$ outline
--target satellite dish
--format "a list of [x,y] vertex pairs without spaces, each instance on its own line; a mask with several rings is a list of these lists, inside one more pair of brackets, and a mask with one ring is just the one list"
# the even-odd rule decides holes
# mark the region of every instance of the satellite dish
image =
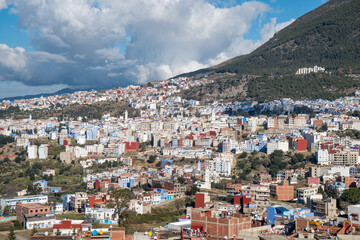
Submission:
[[48,236],[48,232],[47,231],[43,234],[46,236]]

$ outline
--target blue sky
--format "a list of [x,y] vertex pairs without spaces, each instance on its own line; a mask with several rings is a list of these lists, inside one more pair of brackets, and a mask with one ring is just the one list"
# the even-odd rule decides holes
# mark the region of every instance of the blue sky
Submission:
[[186,0],[177,3],[166,1],[144,0],[122,1],[68,0],[40,1],[36,2],[21,0],[0,0],[0,98],[13,96],[55,91],[65,87],[105,87],[124,86],[128,84],[141,84],[151,80],[160,80],[181,73],[216,64],[227,59],[253,50],[272,36],[274,32],[291,23],[291,21],[323,4],[325,0],[266,0],[255,2],[240,0],[209,0],[213,7],[205,0],[192,1]]

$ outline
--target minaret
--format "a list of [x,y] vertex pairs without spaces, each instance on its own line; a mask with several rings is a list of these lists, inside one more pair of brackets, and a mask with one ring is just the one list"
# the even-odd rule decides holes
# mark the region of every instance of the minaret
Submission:
[[215,110],[213,109],[212,108],[211,120],[214,121],[216,120]]
[[29,121],[33,120],[32,119],[31,113],[29,116]]
[[210,176],[209,168],[207,166],[205,169],[205,175],[204,179],[205,181],[204,188],[209,189],[211,189]]
[[125,123],[128,119],[128,112],[129,111],[125,110],[124,117],[124,118]]

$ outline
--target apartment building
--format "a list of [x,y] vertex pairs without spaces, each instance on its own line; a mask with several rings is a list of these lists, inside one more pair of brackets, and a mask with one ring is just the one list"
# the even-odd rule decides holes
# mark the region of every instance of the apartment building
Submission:
[[303,188],[299,188],[296,190],[297,200],[298,198],[298,203],[307,204],[308,198],[317,194],[318,192],[318,188],[309,187],[305,187]]
[[0,201],[0,208],[3,209],[7,206],[9,206],[13,209],[15,209],[16,205],[19,204],[36,203],[43,204],[47,204],[48,202],[48,196],[46,195],[32,195],[30,196],[26,196],[11,198],[1,198]]
[[241,192],[242,186],[241,184],[235,184],[227,183],[226,188],[227,195],[228,194],[233,195],[237,194]]
[[87,220],[87,222],[98,223],[113,224],[117,224],[118,217],[117,214],[113,214],[115,213],[115,209],[113,208],[99,208],[87,207],[85,210],[85,217]]
[[246,196],[252,198],[250,199],[259,200],[269,200],[270,198],[270,191],[268,186],[256,185],[245,185],[241,187],[241,193]]
[[42,204],[34,203],[31,203],[27,204],[20,204],[16,205],[16,211],[17,221],[18,221],[23,224],[25,215],[28,217],[50,213],[50,207]]
[[55,222],[55,215],[51,213],[50,208],[51,207],[43,204],[34,203],[30,203],[28,204],[20,204],[16,205],[16,213],[17,221],[18,221],[24,225],[22,226],[26,229],[39,228],[43,228],[52,227]]
[[175,183],[174,186],[174,197],[177,197],[184,196],[186,192],[186,186],[183,185],[179,183]]
[[195,208],[203,208],[205,205],[205,203],[210,202],[210,197],[208,193],[206,192],[199,192],[195,194]]
[[34,159],[38,157],[38,149],[37,145],[29,145],[27,149],[28,157],[30,159]]
[[271,184],[270,187],[270,196],[275,199],[281,201],[290,201],[294,199],[294,186],[288,184],[288,181],[282,181],[284,182],[280,185],[281,184]]
[[334,165],[347,166],[355,165],[358,164],[359,151],[351,151],[348,149],[349,150],[340,151],[335,153],[329,154],[329,162]]
[[330,219],[337,216],[337,210],[336,203],[336,199],[329,198],[329,199],[322,200],[315,199],[317,200],[311,200],[310,207],[311,210],[314,214],[322,216],[325,216]]
[[352,205],[348,206],[348,218],[351,222],[353,226],[359,228],[360,226],[360,217],[359,219],[360,213],[360,204],[356,204],[358,205]]
[[70,197],[70,205],[72,210],[79,212],[81,212],[84,205],[88,200],[88,196],[87,193],[83,192],[78,192],[76,193]]
[[283,150],[281,151],[285,152],[289,151],[289,143],[288,141],[276,140],[272,140],[268,142],[266,146],[266,153],[269,154],[270,154],[276,150]]
[[251,217],[246,215],[234,214],[225,216],[222,214],[214,214],[211,210],[200,208],[192,208],[191,211],[191,229],[197,229],[203,232],[206,232],[206,237],[209,239],[229,239],[242,237],[240,231],[242,230],[251,228]]
[[317,164],[324,165],[329,165],[330,163],[329,158],[329,154],[327,149],[321,149],[315,152],[315,159],[317,160]]

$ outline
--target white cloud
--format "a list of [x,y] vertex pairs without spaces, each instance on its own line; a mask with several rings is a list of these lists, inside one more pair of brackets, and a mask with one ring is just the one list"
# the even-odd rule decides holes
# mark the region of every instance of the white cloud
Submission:
[[[30,44],[37,51],[27,52],[19,48],[12,49],[4,45],[0,52],[0,59],[13,59],[10,61],[0,60],[0,64],[14,71],[10,73],[12,79],[28,84],[38,85],[51,84],[66,84],[72,86],[110,87],[132,83],[144,83],[151,80],[161,80],[177,74],[210,66],[238,55],[249,53],[263,42],[248,40],[243,37],[249,30],[253,21],[271,10],[268,5],[257,1],[245,2],[240,5],[232,4],[224,9],[216,7],[205,0],[120,0],[116,1],[110,0],[97,1],[93,0],[54,0],[50,1],[42,0],[31,1],[25,0],[10,0],[12,11],[19,16],[19,26],[27,31],[30,37]],[[287,23],[277,24],[274,18],[270,23],[266,24],[261,32],[264,42]],[[0,0],[0,8],[5,5],[4,0]]]
[[0,66],[16,72],[20,71],[26,67],[26,62],[27,62],[25,54],[25,49],[23,48],[18,47],[14,48],[11,48],[5,44],[0,44]]
[[286,22],[281,23],[277,23],[277,18],[272,18],[270,22],[264,25],[260,33],[262,37],[263,42],[267,41],[269,39],[274,36],[274,34],[292,23],[296,20],[294,19],[292,19]]
[[5,0],[0,0],[0,10],[3,9],[7,8],[7,1]]

